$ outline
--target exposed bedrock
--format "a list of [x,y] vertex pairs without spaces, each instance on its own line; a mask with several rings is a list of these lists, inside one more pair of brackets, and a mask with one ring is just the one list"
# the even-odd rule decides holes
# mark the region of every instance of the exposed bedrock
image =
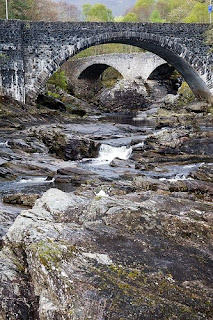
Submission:
[[1,285],[3,294],[1,298],[1,319],[76,319],[130,319],[167,319],[172,316],[181,319],[210,319],[212,315],[212,260],[209,250],[212,243],[212,218],[210,213],[212,206],[208,203],[201,203],[150,192],[141,192],[138,186],[137,193],[129,193],[125,196],[96,196],[90,193],[66,194],[56,189],[50,189],[36,203],[33,209],[22,212],[7,234],[1,254]]

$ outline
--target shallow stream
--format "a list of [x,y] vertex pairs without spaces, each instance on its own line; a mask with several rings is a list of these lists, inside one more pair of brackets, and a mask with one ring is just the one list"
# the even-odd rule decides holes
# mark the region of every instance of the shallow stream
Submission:
[[[37,170],[32,170],[33,175],[25,174],[27,175],[20,174],[15,180],[7,182],[0,182],[0,210],[6,210],[7,212],[20,211],[20,207],[2,203],[2,196],[7,194],[22,193],[28,194],[33,193],[41,194],[50,188],[55,187],[67,192],[71,192],[75,189],[71,183],[56,183],[53,175],[49,177],[48,172],[51,171],[56,173],[57,169],[68,167],[79,167],[93,172],[105,180],[111,181],[121,178],[127,171],[129,175],[144,175],[164,180],[166,179],[175,180],[188,179],[191,170],[200,165],[200,163],[195,164],[177,165],[165,165],[162,170],[156,170],[154,169],[142,171],[135,169],[135,162],[131,159],[132,149],[132,141],[140,141],[133,146],[143,148],[143,142],[150,133],[156,132],[155,127],[155,123],[142,120],[134,115],[118,115],[108,114],[101,117],[94,122],[82,125],[80,123],[67,125],[64,131],[68,132],[84,133],[101,143],[101,145],[98,158],[92,159],[84,159],[80,161],[66,161],[57,159],[45,152],[26,154],[13,154],[13,151],[8,144],[8,140],[10,140],[10,132],[5,132],[1,135],[0,142],[0,149],[5,156],[0,157],[0,164],[11,160],[15,163],[31,166],[43,170],[43,174]],[[116,158],[120,159],[122,166],[112,166],[111,163]],[[24,136],[19,133],[18,137],[24,140]],[[117,128],[122,129],[118,135]],[[47,175],[44,174],[46,168]]]

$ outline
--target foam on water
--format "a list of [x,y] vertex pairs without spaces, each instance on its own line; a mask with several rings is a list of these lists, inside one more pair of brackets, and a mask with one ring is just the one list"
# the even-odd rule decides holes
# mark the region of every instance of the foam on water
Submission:
[[186,175],[180,174],[175,175],[173,178],[161,178],[158,180],[163,181],[167,181],[172,182],[187,180],[193,180],[192,178],[188,177],[184,176]]
[[8,141],[4,142],[0,142],[0,148],[8,147]]
[[126,146],[116,147],[111,146],[106,144],[102,144],[100,148],[99,155],[96,161],[101,162],[111,162],[114,158],[118,158],[123,160],[127,160],[130,156],[132,152],[132,147],[128,148]]
[[15,183],[26,184],[24,183],[29,184],[33,184],[46,183],[50,183],[54,182],[54,179],[50,180],[47,180],[47,177],[32,177],[34,178],[25,179],[21,179]]

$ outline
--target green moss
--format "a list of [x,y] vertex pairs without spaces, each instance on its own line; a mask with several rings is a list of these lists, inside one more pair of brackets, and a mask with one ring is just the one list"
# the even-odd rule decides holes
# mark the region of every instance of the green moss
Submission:
[[52,97],[55,98],[60,98],[60,95],[56,93],[50,92],[52,91],[47,91],[47,94]]
[[0,53],[0,58],[7,58],[8,56],[8,55],[4,53]]
[[76,251],[76,247],[72,246],[68,247],[63,245],[63,243],[60,243],[49,240],[50,241],[42,241],[35,243],[30,246],[30,248],[35,255],[36,255],[39,260],[47,269],[58,268],[61,261],[68,259],[73,255],[74,251]]
[[97,201],[103,199],[101,198],[103,197],[99,196],[96,195],[94,199]]
[[30,23],[26,22],[25,25],[25,29],[28,30],[30,29]]
[[210,306],[206,299],[199,294],[193,289],[182,287],[180,283],[176,282],[173,278],[171,274],[165,274],[160,271],[158,272],[152,272],[142,268],[130,268],[120,265],[100,266],[96,266],[92,268],[92,273],[95,278],[94,282],[100,292],[104,293],[109,292],[113,297],[111,309],[112,308],[119,310],[123,305],[124,302],[128,301],[129,309],[132,307],[136,310],[141,310],[141,306],[146,306],[151,313],[159,312],[159,307],[161,314],[165,315],[165,319],[169,319],[171,315],[180,316],[179,319],[189,319],[192,315],[192,319],[198,319],[197,316],[200,312],[204,314],[208,314]]
[[64,71],[61,71],[60,69],[58,70],[53,74],[49,80],[48,79],[47,85],[50,84],[55,86],[56,88],[61,89],[65,91],[69,90],[68,89],[68,80],[66,76]]
[[121,74],[116,70],[112,67],[108,67],[103,73],[101,77],[101,81],[104,87],[109,88],[113,87],[116,83],[118,79],[122,79],[123,78]]
[[194,101],[195,100],[195,96],[194,94],[186,82],[184,81],[178,91],[179,97],[176,103],[177,105],[177,106],[181,107],[189,103]]
[[15,262],[15,264],[17,268],[21,273],[25,273],[25,266],[22,264],[18,262]]

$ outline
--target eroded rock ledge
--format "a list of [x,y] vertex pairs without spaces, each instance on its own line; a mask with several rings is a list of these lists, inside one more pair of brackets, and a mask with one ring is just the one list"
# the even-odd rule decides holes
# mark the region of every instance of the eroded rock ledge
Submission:
[[6,235],[1,256],[0,273],[2,290],[0,319],[76,319],[112,319],[212,319],[212,311],[213,282],[211,249],[212,241],[212,203],[177,198],[167,194],[141,190],[141,186],[138,180],[134,187],[136,192],[124,195],[99,196],[90,190],[80,190],[75,193],[65,193],[56,189],[50,189],[38,200],[33,208],[22,212],[17,218]]

